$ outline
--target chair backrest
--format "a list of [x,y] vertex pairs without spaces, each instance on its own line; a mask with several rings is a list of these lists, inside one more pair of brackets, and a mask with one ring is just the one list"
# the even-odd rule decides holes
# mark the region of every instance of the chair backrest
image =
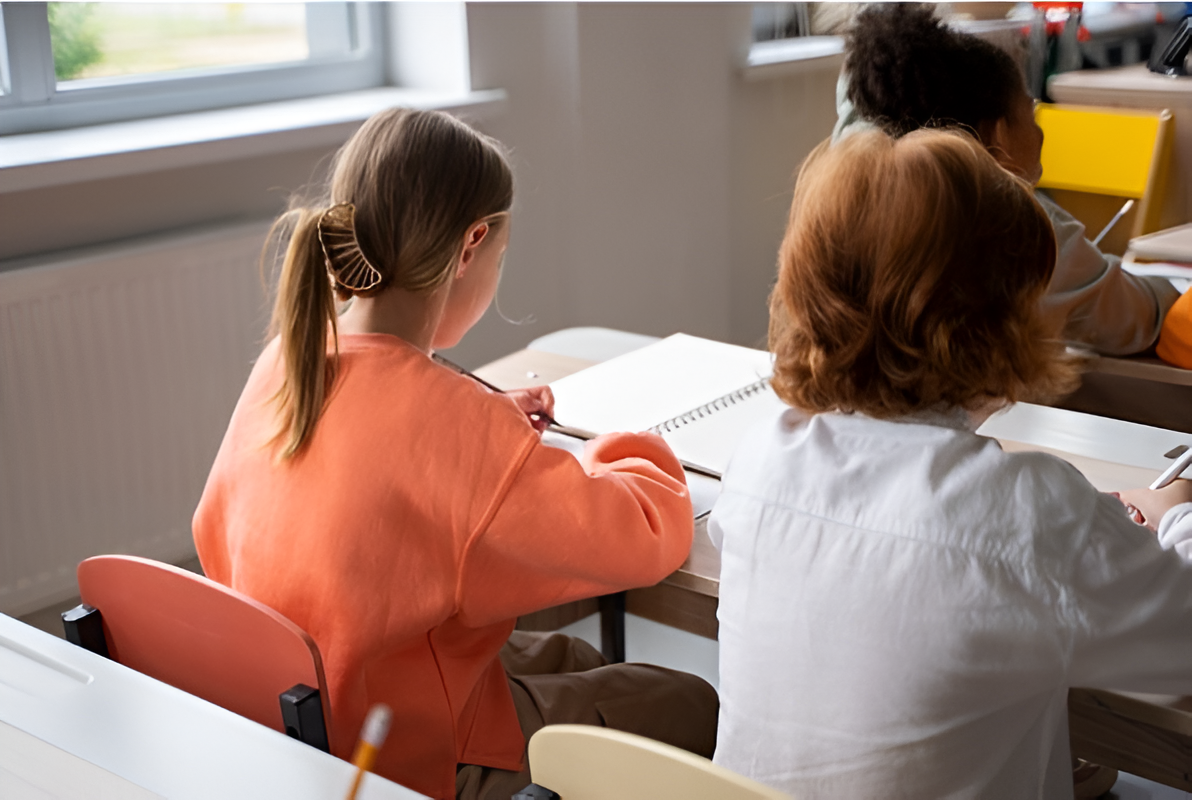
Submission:
[[564,800],[618,800],[638,797],[664,800],[790,800],[788,795],[744,777],[689,752],[643,737],[610,729],[583,725],[553,725],[542,728],[530,739],[528,751],[532,778],[535,784],[555,792]]
[[137,557],[106,555],[87,559],[79,565],[77,573],[82,602],[100,610],[108,652],[113,659],[129,667],[279,731],[287,732],[278,697],[299,683],[318,690],[323,724],[330,729],[326,687],[320,655],[311,637],[280,613],[234,590],[177,567]]
[[[1056,201],[1084,222],[1090,238],[1095,236],[1127,199],[1135,199],[1135,208],[1115,227],[1122,229],[1117,238],[1123,242],[1128,238],[1160,229],[1173,141],[1171,112],[1167,110],[1143,110],[1048,104],[1039,104],[1036,110],[1036,120],[1045,133],[1042,154],[1043,173],[1038,187],[1053,191]],[[1087,195],[1080,209],[1070,202],[1072,193]],[[1081,210],[1098,217],[1087,220]]]

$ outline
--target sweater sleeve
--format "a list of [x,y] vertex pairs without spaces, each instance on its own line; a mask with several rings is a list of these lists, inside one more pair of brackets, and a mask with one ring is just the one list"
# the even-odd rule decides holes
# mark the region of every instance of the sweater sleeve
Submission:
[[573,600],[657,583],[680,566],[689,553],[693,532],[692,508],[681,465],[664,441],[654,434],[617,433],[599,437],[588,444],[580,461],[562,449],[535,444],[486,527],[475,538],[465,554],[457,596],[458,611],[465,624],[484,625]]
[[1085,226],[1046,196],[1036,191],[1036,196],[1052,222],[1057,244],[1057,260],[1054,273],[1043,301],[1045,312],[1064,320],[1063,335],[1068,340],[1088,345],[1098,352],[1107,355],[1127,355],[1144,351],[1157,341],[1165,313],[1179,296],[1179,292],[1163,278],[1134,276],[1122,269],[1119,257],[1102,253],[1085,237]]
[[[1075,555],[1071,599],[1079,617],[1069,676],[1073,686],[1184,695],[1192,688],[1192,565],[1161,546],[1152,532],[1128,520],[1117,499],[1099,493],[1093,510],[1089,538]],[[1183,519],[1188,523],[1190,507],[1184,509]]]

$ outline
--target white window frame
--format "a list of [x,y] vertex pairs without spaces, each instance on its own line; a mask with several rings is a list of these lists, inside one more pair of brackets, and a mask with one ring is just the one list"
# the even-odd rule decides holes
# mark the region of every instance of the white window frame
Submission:
[[310,57],[303,61],[272,65],[255,65],[114,78],[70,81],[59,87],[55,77],[46,2],[4,2],[3,7],[3,39],[0,43],[0,61],[7,50],[6,64],[0,65],[3,93],[0,97],[0,135],[44,131],[350,91],[383,85],[387,81],[383,41],[383,10],[380,3],[309,3],[306,10]]

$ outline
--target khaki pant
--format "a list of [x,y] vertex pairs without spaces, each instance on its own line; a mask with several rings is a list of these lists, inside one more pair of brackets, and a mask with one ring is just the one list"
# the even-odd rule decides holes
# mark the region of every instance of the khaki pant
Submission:
[[[570,723],[603,726],[645,736],[711,758],[714,748],[719,700],[712,686],[696,676],[647,664],[608,664],[600,653],[584,641],[558,633],[514,632],[499,654],[507,673],[521,728],[527,740],[545,725]],[[520,773],[473,765],[461,765],[457,774],[457,800],[505,800],[531,782],[528,764]]]

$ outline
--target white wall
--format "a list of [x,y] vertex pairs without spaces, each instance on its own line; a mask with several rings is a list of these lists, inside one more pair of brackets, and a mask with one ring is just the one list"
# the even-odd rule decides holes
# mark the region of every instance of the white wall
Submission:
[[[744,343],[754,343],[765,333],[765,302],[790,195],[792,172],[813,146],[831,130],[834,73],[825,71],[747,83],[740,72],[749,38],[748,4],[481,3],[467,7],[472,86],[504,88],[510,97],[506,109],[483,124],[512,150],[518,188],[514,236],[498,301],[509,318],[533,317],[534,322],[514,327],[491,312],[459,347],[454,357],[473,366],[520,347],[534,337],[568,325],[603,325],[661,335],[679,330]],[[319,176],[330,154],[322,149],[0,194],[0,270],[7,260],[218,222],[258,219],[280,212],[289,194]]]
[[535,336],[569,325],[605,325],[663,336],[679,330],[750,345],[765,335],[765,298],[774,273],[775,254],[789,204],[793,170],[832,126],[835,72],[823,71],[747,83],[741,69],[749,42],[749,7],[745,4],[560,4],[475,4],[468,9],[473,88],[504,88],[510,94],[508,112],[484,126],[512,150],[518,184],[513,239],[499,296],[501,310],[515,320],[531,315],[535,322],[513,327],[491,311],[457,349],[458,360],[475,365],[521,346]]

